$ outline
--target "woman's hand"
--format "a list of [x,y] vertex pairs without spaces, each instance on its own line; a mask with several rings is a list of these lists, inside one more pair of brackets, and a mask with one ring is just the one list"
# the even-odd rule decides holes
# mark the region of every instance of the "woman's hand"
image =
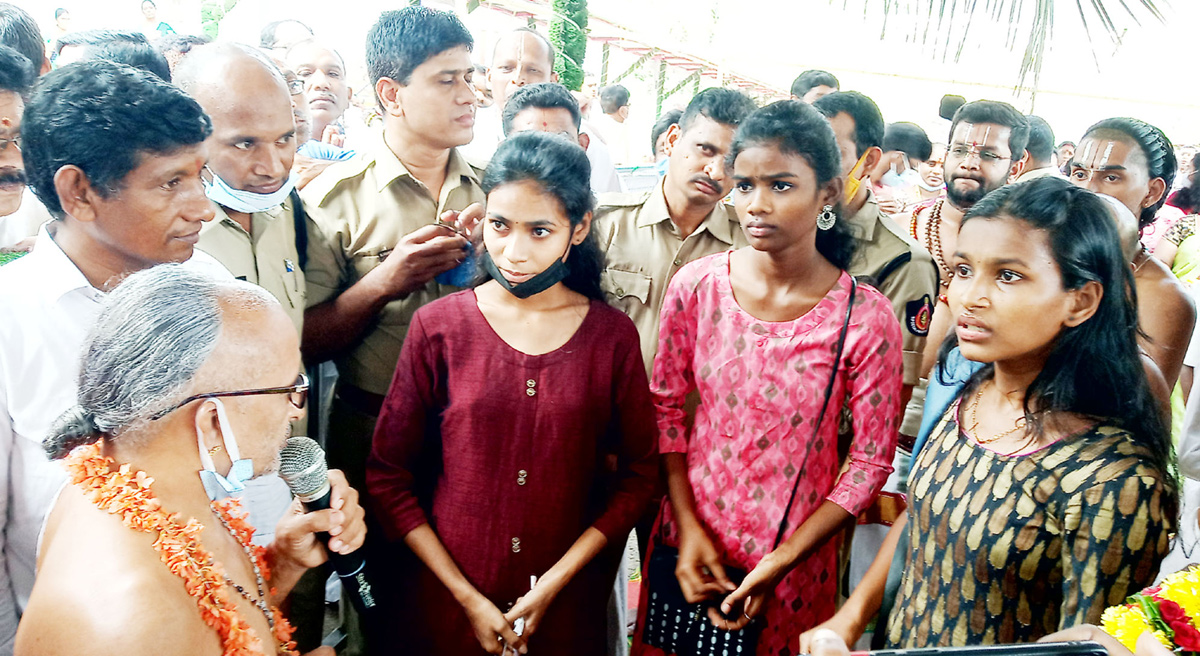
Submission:
[[560,591],[548,582],[539,581],[530,592],[518,599],[512,609],[504,616],[506,621],[511,625],[515,625],[518,619],[524,618],[524,626],[522,634],[516,643],[510,643],[510,646],[522,651],[529,637],[536,631],[550,604]]
[[[723,600],[720,607],[720,613],[714,608],[709,608],[709,618],[715,627],[730,631],[740,630],[761,613],[769,596],[773,594],[777,585],[790,568],[790,563],[776,551],[765,556],[736,589]],[[725,616],[738,615],[731,621],[722,617],[722,612]]]
[[834,634],[845,645],[851,645],[857,642],[864,632],[864,624],[861,618],[855,613],[849,609],[849,603],[840,609],[832,618],[801,634],[799,641],[799,653],[804,654],[814,653],[814,645],[820,632],[828,638],[830,634]]
[[[800,653],[815,656],[850,656],[849,644],[841,639],[838,634],[831,630],[818,627],[802,635]],[[803,644],[804,636],[811,636],[808,645]]]
[[738,587],[728,579],[721,562],[719,553],[705,529],[699,525],[694,525],[688,528],[680,527],[679,534],[679,555],[675,571],[685,600],[689,603],[697,603],[734,590]]
[[522,654],[526,653],[523,639],[514,633],[510,624],[503,614],[493,603],[481,594],[476,593],[463,606],[478,641],[486,653],[502,655],[508,646],[515,648]]

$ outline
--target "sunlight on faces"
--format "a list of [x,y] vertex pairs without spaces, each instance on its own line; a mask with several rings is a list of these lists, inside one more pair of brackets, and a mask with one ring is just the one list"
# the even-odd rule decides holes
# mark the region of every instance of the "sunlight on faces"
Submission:
[[194,95],[213,122],[213,132],[208,141],[210,158],[207,166],[233,188],[263,194],[274,193],[286,181],[293,163],[297,147],[295,120],[290,93],[283,82],[269,71],[258,60],[247,57],[239,59],[227,69],[228,75],[224,84],[219,87],[212,82],[194,91]]
[[837,177],[824,185],[818,185],[815,173],[804,157],[796,154],[784,154],[773,143],[748,147],[737,156],[733,172],[733,199],[739,221],[750,245],[759,251],[778,252],[798,243],[815,241],[817,216],[825,205],[836,205],[841,189],[841,179]]
[[494,104],[502,108],[510,95],[522,86],[555,81],[557,78],[553,71],[548,44],[539,36],[526,32],[513,32],[503,37],[498,41],[493,54],[492,65],[488,73],[488,78],[493,95]]
[[1080,319],[1077,313],[1080,290],[1064,290],[1061,272],[1054,258],[1048,234],[1019,219],[1007,218],[975,218],[964,223],[958,235],[956,251],[950,262],[954,273],[947,294],[960,350],[965,357],[978,362],[1019,361],[1027,358],[1044,359],[1064,327],[1081,324],[1089,314]]
[[920,175],[927,186],[932,187],[940,187],[944,184],[943,170],[947,148],[945,144],[934,143],[930,159],[920,163],[917,168]]
[[[197,383],[205,391],[232,391],[280,387],[294,385],[302,368],[297,331],[278,303],[252,303],[222,300],[222,335],[213,353],[197,374]],[[280,452],[291,432],[291,422],[301,419],[307,411],[294,407],[287,394],[264,394],[221,398],[242,457],[251,459],[255,476],[277,471]],[[219,433],[219,426],[212,420],[201,418],[209,429]],[[228,454],[220,452],[222,459],[227,460]]]
[[[86,224],[83,228],[92,238],[101,243],[124,260],[123,269],[138,270],[166,262],[183,262],[191,257],[203,222],[214,218],[213,206],[205,194],[201,173],[209,154],[204,143],[181,148],[168,155],[141,154],[138,165],[121,181],[119,189],[104,198],[88,184],[87,204],[65,200],[61,184],[74,167],[62,167],[55,177],[60,199],[73,217]],[[77,188],[72,193],[85,194]]]
[[530,179],[498,186],[488,195],[483,234],[484,245],[496,266],[509,283],[518,284],[526,281],[549,268],[557,258],[566,261],[569,254],[569,246],[582,242],[589,229],[590,216],[573,228],[557,197],[545,191],[541,184]]
[[[293,117],[296,133],[296,141],[298,147],[312,138],[312,123],[303,82],[285,62],[277,57],[272,56],[272,60],[279,68],[288,86]],[[294,84],[299,80],[299,85]]]
[[[15,143],[7,143],[5,149],[0,152],[0,217],[6,216],[18,210],[21,204],[23,192],[25,188],[24,177],[24,168],[22,154]],[[10,91],[0,91],[0,139],[11,139],[20,136],[22,116],[24,109],[24,103],[20,95]]]
[[1011,128],[994,124],[961,122],[955,127],[945,157],[944,174],[948,199],[957,207],[967,209],[990,192],[1005,185],[1015,166],[1009,146]]
[[382,77],[375,86],[388,121],[416,140],[424,141],[437,148],[452,148],[470,143],[473,137],[476,99],[472,82],[474,71],[467,46],[456,46],[433,56],[415,68],[408,84]]
[[573,143],[579,143],[584,146],[569,110],[559,107],[550,108],[528,107],[515,115],[512,120],[511,129],[513,134],[536,131],[560,135]]
[[732,144],[735,128],[715,121],[702,114],[695,117],[684,132],[677,123],[667,130],[667,152],[670,159],[665,183],[680,191],[690,204],[697,206],[714,205],[724,197],[728,190],[727,174],[724,162]]
[[[348,84],[344,63],[336,52],[315,43],[301,43],[288,52],[287,62],[297,76],[305,81],[305,94],[308,100],[309,109],[315,123],[324,126],[336,121],[344,112],[349,105],[352,91]],[[319,139],[322,135],[317,134],[313,136]]]
[[1069,179],[1073,184],[1117,199],[1138,217],[1145,208],[1157,202],[1165,191],[1165,185],[1161,178],[1149,179],[1148,162],[1142,149],[1136,144],[1115,134],[1095,134],[1082,139],[1070,164]]

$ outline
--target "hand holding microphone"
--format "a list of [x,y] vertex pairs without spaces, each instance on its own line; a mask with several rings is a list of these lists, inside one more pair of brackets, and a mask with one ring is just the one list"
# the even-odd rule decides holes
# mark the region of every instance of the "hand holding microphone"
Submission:
[[320,532],[315,537],[326,545],[329,560],[342,581],[345,594],[361,613],[373,608],[377,604],[368,577],[364,555],[359,549],[365,537],[365,527],[362,508],[358,505],[356,492],[349,486],[341,472],[328,470],[324,452],[316,442],[306,437],[291,437],[281,453],[280,476],[309,513],[330,509],[342,515],[343,521],[330,529],[330,533]]

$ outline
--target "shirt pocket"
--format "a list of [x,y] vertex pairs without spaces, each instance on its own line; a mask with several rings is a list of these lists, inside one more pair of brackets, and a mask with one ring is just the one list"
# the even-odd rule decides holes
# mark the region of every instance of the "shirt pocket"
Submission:
[[621,301],[629,297],[636,298],[641,304],[647,304],[649,300],[651,282],[651,278],[641,273],[625,271],[619,269],[607,268],[602,275],[602,286],[611,302]]
[[296,263],[286,259],[282,268],[280,284],[293,308],[306,308],[306,282],[303,275]]
[[377,267],[392,253],[392,249],[377,247],[363,250],[352,254],[348,263],[347,271],[349,279],[345,281],[347,288],[356,283]]

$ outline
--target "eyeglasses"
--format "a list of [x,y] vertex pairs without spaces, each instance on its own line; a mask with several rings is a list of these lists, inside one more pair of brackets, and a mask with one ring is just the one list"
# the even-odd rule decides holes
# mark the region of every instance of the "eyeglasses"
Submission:
[[306,404],[309,387],[309,378],[303,373],[298,376],[296,384],[288,386],[224,392],[205,393],[194,395],[173,406],[158,412],[150,417],[150,421],[155,421],[194,401],[211,398],[277,394],[288,394],[290,403],[298,409],[303,409]]
[[22,150],[22,137],[18,135],[14,137],[6,139],[4,138],[0,138],[0,152],[6,151],[10,144],[16,147],[17,150]]
[[286,82],[290,95],[297,95],[302,94],[305,90],[305,81],[301,78],[295,78],[286,81]]
[[1011,160],[1011,157],[1003,157],[989,150],[981,150],[977,147],[972,146],[960,145],[952,145],[948,153],[955,158],[964,160],[971,156],[976,156],[980,159],[981,163],[988,164],[1006,160]]

